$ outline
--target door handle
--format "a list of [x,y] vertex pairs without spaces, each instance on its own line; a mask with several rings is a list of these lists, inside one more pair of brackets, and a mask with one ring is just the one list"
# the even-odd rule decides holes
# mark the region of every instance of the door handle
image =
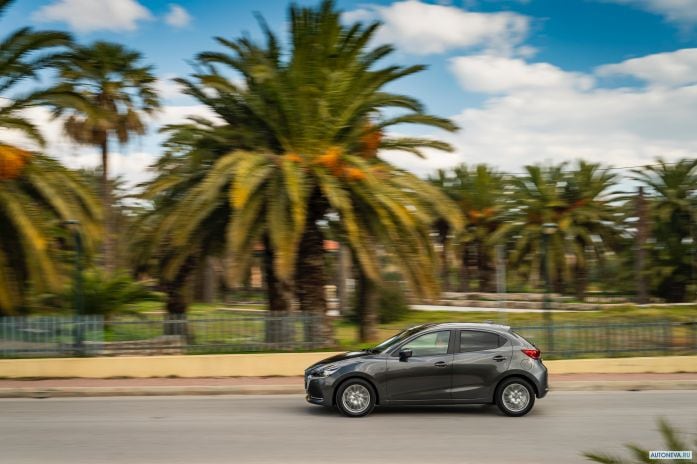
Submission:
[[505,361],[503,360],[507,359],[506,357],[499,355],[496,356],[492,359],[498,362]]
[[434,364],[435,367],[447,367],[447,363],[443,361],[439,361]]

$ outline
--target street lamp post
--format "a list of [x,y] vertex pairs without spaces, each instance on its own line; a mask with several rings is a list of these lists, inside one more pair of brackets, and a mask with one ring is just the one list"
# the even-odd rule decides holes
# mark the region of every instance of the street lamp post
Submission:
[[83,277],[83,252],[82,239],[79,228],[80,224],[79,220],[67,220],[63,223],[70,228],[73,236],[75,251],[75,261],[73,290],[74,304],[74,329],[73,333],[74,341],[74,349],[79,354],[83,353],[84,345],[84,336],[80,319],[84,312]]
[[[690,271],[689,284],[694,285],[695,279],[695,253],[694,240],[692,236],[691,226],[690,229],[690,236],[682,238],[681,244],[689,246],[690,266]],[[692,301],[692,297],[688,296],[689,300],[687,301]]]
[[553,223],[544,223],[542,226],[542,264],[544,271],[545,287],[543,307],[543,313],[546,329],[546,335],[548,350],[552,353],[554,350],[554,339],[552,314],[550,304],[551,283],[549,265],[548,266],[549,241],[549,237],[557,232],[557,224]]
[[506,272],[505,249],[504,244],[498,244],[495,249],[496,257],[496,280],[497,286],[498,308],[501,313],[502,313],[500,317],[505,325],[507,325],[507,319],[506,304],[505,300],[506,296]]

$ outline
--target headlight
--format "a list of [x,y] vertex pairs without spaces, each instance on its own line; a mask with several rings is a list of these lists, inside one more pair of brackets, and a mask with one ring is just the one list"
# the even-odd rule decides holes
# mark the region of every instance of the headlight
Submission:
[[339,366],[333,365],[328,365],[314,370],[312,373],[313,376],[320,377],[325,377],[330,375],[337,371],[339,368]]

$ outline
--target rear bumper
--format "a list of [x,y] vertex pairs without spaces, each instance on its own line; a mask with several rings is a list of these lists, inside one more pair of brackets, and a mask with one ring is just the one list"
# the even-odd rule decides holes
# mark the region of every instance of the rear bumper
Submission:
[[537,387],[538,393],[537,398],[544,398],[549,391],[548,376],[548,372],[545,366],[541,363],[543,370],[537,379]]

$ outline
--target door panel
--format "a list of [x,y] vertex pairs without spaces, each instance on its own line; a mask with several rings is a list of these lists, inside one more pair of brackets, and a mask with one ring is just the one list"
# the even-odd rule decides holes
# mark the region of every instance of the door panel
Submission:
[[[404,362],[393,356],[387,360],[386,385],[390,401],[416,401],[445,400],[450,399],[450,390],[452,378],[452,372],[453,354],[444,354],[446,355],[412,357]],[[438,367],[435,363],[444,363],[446,367]]]
[[512,353],[512,346],[510,342],[502,338],[506,342],[502,346],[481,350],[455,353],[453,361],[452,394],[452,399],[473,401],[484,400],[489,400],[493,394],[494,383],[499,375],[505,372],[510,364]]
[[407,359],[401,359],[395,355],[388,358],[386,370],[386,386],[390,401],[417,401],[446,400],[450,399],[450,390],[452,379],[452,367],[453,357],[450,345],[450,341],[454,335],[450,330],[433,332],[421,335],[402,345],[399,349],[408,349],[413,352],[413,356]]

